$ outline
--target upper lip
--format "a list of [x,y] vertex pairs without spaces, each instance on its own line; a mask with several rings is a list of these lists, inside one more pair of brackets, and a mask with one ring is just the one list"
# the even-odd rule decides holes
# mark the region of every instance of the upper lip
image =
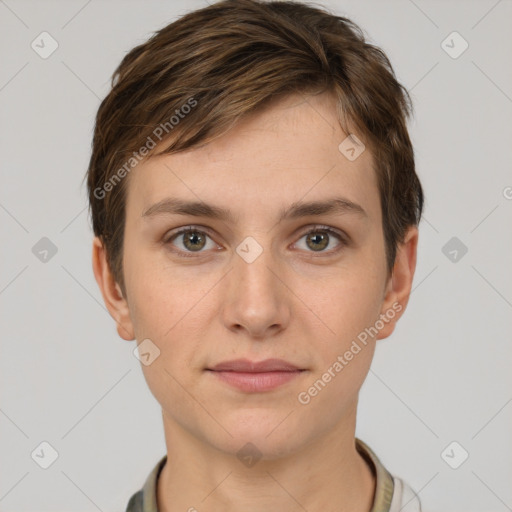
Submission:
[[272,359],[268,359],[261,361],[251,361],[247,359],[239,359],[222,362],[208,369],[215,371],[229,371],[251,373],[257,373],[279,371],[294,371],[301,370],[296,366],[283,360],[274,358]]

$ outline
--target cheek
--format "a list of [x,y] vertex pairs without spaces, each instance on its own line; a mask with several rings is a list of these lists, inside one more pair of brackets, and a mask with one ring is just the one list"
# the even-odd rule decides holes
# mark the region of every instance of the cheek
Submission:
[[[379,316],[382,298],[381,282],[383,278],[379,268],[370,268],[371,260],[361,259],[360,266],[339,270],[324,281],[324,286],[306,287],[302,290],[308,299],[307,303],[321,321],[315,342],[316,361],[315,370],[309,382],[311,394],[307,390],[303,390],[319,406],[337,403],[342,408],[348,405],[357,394],[369,370],[375,349],[375,332],[371,330]],[[307,315],[314,323],[318,322],[315,316]]]
[[160,353],[154,365],[143,367],[148,383],[156,378],[154,373],[165,368],[178,378],[182,374],[192,369],[195,354],[197,354],[199,340],[204,339],[205,318],[209,315],[209,302],[203,298],[207,295],[209,283],[197,284],[187,276],[181,276],[158,262],[151,262],[148,257],[142,266],[143,257],[136,257],[127,258],[127,287],[129,295],[130,314],[136,338],[140,342],[148,338],[157,346]]
[[365,269],[358,271],[354,269],[340,269],[318,281],[316,286],[312,286],[308,283],[303,283],[300,296],[306,297],[305,303],[314,314],[307,317],[322,324],[319,329],[320,339],[324,338],[326,347],[333,347],[339,350],[345,346],[363,330],[373,324],[378,317],[382,301],[381,276]]
[[298,397],[299,404],[308,405],[305,409],[308,413],[317,410],[324,418],[325,425],[329,425],[337,421],[354,406],[360,389],[367,375],[373,358],[375,347],[375,340],[368,328],[375,323],[378,310],[378,302],[370,291],[359,287],[349,288],[341,285],[332,289],[331,301],[325,303],[323,317],[325,322],[334,333],[316,340],[315,354],[317,363],[311,375]]
[[137,340],[148,338],[156,340],[160,340],[165,332],[172,328],[173,324],[173,316],[172,312],[176,310],[176,306],[172,301],[172,294],[162,295],[158,284],[153,281],[146,279],[147,280],[132,281],[129,291],[131,295],[129,303],[131,317],[135,333]]
[[156,253],[149,250],[144,251],[131,242],[129,236],[125,239],[126,247],[123,263],[130,313],[137,340],[147,338],[159,340],[171,329],[178,319],[186,297],[185,293],[187,289],[177,279],[169,280],[169,269],[165,268],[161,259],[156,257]]

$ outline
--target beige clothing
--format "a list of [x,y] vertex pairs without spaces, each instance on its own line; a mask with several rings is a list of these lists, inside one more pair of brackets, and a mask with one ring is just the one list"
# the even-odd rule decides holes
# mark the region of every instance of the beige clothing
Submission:
[[[356,437],[356,448],[372,469],[376,478],[376,487],[373,505],[370,512],[422,512],[418,497],[404,481],[391,475],[382,464],[370,448]],[[158,512],[157,503],[157,483],[160,472],[168,457],[164,456],[156,465],[147,478],[142,489],[133,495],[129,501],[126,512]]]

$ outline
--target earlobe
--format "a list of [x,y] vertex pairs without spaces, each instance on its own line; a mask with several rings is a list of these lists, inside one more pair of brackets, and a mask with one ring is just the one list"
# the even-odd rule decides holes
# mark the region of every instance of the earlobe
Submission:
[[381,318],[383,315],[389,320],[377,335],[377,339],[383,339],[391,335],[399,318],[401,317],[405,310],[410,296],[416,265],[417,256],[418,230],[416,226],[411,226],[406,233],[403,243],[398,246],[392,274],[388,281],[381,311]]
[[99,237],[95,237],[93,241],[92,258],[93,271],[104,300],[106,306],[110,314],[116,323],[117,331],[120,337],[127,341],[135,340],[134,332],[127,301],[123,294],[119,285],[115,280],[112,274],[107,260],[107,256],[105,248]]

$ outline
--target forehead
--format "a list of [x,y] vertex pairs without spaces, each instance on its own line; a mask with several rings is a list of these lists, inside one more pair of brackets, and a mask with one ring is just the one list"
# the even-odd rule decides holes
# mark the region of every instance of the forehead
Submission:
[[262,110],[243,117],[227,132],[203,145],[186,151],[152,158],[137,165],[130,175],[127,197],[127,214],[139,216],[152,205],[170,196],[188,200],[203,201],[236,210],[237,215],[249,217],[255,213],[276,212],[293,202],[321,200],[327,197],[342,196],[363,206],[369,217],[380,220],[380,202],[373,159],[370,149],[359,145],[358,140],[343,131],[336,116],[336,106],[332,97],[326,94],[313,96],[293,95],[280,100]]

